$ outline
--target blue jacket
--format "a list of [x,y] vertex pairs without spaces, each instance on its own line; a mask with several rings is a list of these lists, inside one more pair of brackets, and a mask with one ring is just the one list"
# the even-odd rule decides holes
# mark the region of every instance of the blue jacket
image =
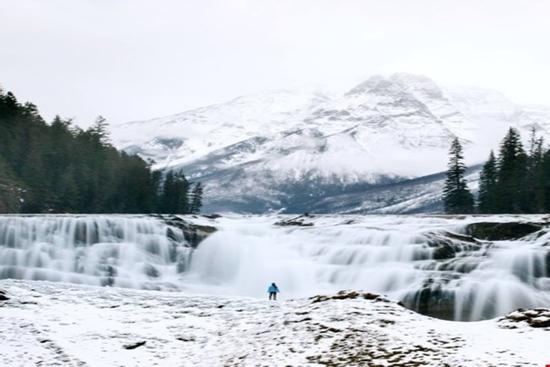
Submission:
[[269,285],[268,292],[269,293],[278,293],[279,291],[278,287],[271,285],[270,287]]

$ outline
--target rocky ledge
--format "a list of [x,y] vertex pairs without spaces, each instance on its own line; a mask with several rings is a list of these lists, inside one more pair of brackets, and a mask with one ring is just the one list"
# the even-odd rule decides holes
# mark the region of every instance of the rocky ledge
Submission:
[[482,240],[496,241],[507,240],[513,240],[521,238],[534,233],[542,229],[547,223],[519,222],[476,222],[466,225],[466,234]]
[[[178,233],[173,232],[178,229],[185,239],[194,249],[206,238],[217,230],[216,228],[212,226],[193,223],[175,215],[155,215],[153,216],[162,220],[171,227],[168,230],[167,236],[174,240],[178,240]],[[219,217],[214,217],[213,220]]]
[[519,309],[507,315],[499,320],[501,327],[508,328],[517,328],[519,327],[518,323],[529,326],[535,328],[548,328],[550,331],[550,309],[546,308],[536,308],[534,309]]

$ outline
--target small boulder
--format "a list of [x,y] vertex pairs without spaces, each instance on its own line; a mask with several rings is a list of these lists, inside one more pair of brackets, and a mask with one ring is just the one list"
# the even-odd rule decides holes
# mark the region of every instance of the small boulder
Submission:
[[539,328],[542,327],[550,327],[550,318],[548,317],[541,316],[530,319],[528,322],[531,327]]
[[203,214],[202,216],[209,219],[217,219],[222,217],[222,215],[215,213],[211,213],[213,214]]
[[500,327],[509,328],[515,324],[524,322],[531,327],[536,328],[543,328],[550,327],[550,310],[545,308],[526,309],[519,309],[510,313],[504,317],[499,320],[504,323]]
[[274,223],[274,225],[281,226],[314,226],[313,222],[306,220],[309,219],[314,218],[314,216],[309,214],[310,213],[306,213],[304,214],[293,218],[277,221],[279,222]]
[[124,349],[131,350],[135,349],[142,346],[146,344],[146,341],[139,341],[134,343],[123,345]]

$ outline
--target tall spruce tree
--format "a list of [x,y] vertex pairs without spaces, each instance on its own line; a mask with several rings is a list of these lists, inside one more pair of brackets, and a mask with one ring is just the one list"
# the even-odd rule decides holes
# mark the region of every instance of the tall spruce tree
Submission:
[[542,137],[537,137],[536,129],[534,126],[531,130],[531,134],[529,142],[529,149],[528,151],[525,183],[526,201],[527,199],[525,211],[531,213],[540,213],[544,212],[544,208],[543,171],[544,141]]
[[194,186],[191,193],[190,201],[190,205],[189,212],[192,213],[199,213],[202,206],[202,201],[203,189],[202,184],[199,182],[194,185]]
[[452,142],[449,154],[448,170],[446,175],[446,179],[443,196],[444,206],[445,212],[451,214],[461,214],[472,213],[474,210],[474,202],[473,197],[467,186],[467,183],[464,177],[465,171],[465,166],[463,162],[463,149],[457,137]]
[[478,202],[478,211],[481,213],[494,213],[497,207],[497,199],[495,190],[497,182],[497,162],[493,151],[491,151],[488,160],[484,165],[480,174],[480,178]]
[[180,173],[175,173],[171,171],[166,173],[163,184],[161,204],[159,211],[168,214],[185,214],[190,213],[190,203],[189,198],[190,194],[189,191],[190,187],[189,183],[184,175]]
[[499,153],[497,182],[495,191],[498,198],[497,205],[495,209],[495,213],[516,213],[529,212],[528,186],[527,179],[527,156],[523,148],[519,132],[515,128],[510,128],[507,133],[501,144]]

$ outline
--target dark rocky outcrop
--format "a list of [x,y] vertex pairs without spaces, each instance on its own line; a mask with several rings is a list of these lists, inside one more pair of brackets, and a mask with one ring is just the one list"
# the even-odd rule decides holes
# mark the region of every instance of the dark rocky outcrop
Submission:
[[[177,241],[182,236],[194,249],[206,238],[217,230],[215,227],[203,225],[194,224],[174,215],[154,215],[163,220],[167,224],[172,227],[167,230],[167,236],[173,240]],[[178,229],[182,232],[175,231],[175,229]]]
[[5,291],[1,290],[0,291],[0,301],[6,301],[10,299],[10,298],[5,295]]
[[146,341],[141,341],[130,344],[124,345],[124,349],[131,350],[135,349],[142,346],[146,344]]
[[314,216],[309,214],[310,213],[304,213],[304,214],[293,218],[277,221],[279,222],[274,223],[274,225],[281,226],[314,226],[313,222],[307,220],[314,218]]
[[386,298],[380,295],[366,292],[351,291],[343,290],[334,295],[317,295],[309,298],[311,301],[311,303],[315,303],[327,301],[332,300],[357,299],[359,298],[368,300],[372,300],[390,302]]
[[144,267],[144,271],[147,275],[148,276],[152,278],[156,278],[159,277],[160,274],[157,268],[154,266],[150,264],[146,264]]
[[479,250],[482,244],[480,241],[471,236],[460,235],[455,233],[449,232],[437,233],[427,233],[425,236],[427,239],[428,246],[434,249],[432,255],[432,259],[438,260],[451,259],[455,257],[457,253],[465,251],[472,251]]
[[213,214],[203,214],[202,216],[209,219],[217,219],[222,217],[222,215],[215,213],[211,213]]
[[513,222],[495,223],[497,222],[478,222],[476,223],[472,223],[467,225],[465,230],[467,235],[480,239],[493,241],[518,239],[543,229],[543,225],[539,223]]
[[455,320],[455,296],[454,292],[445,290],[438,286],[427,286],[418,291],[412,292],[403,298],[402,301],[405,307],[420,313],[430,316],[442,319],[451,320]]
[[530,326],[536,328],[550,328],[550,309],[544,308],[537,308],[533,309],[519,309],[512,312],[499,320],[501,327],[506,328],[515,328],[518,326],[514,324],[522,322],[526,322]]

